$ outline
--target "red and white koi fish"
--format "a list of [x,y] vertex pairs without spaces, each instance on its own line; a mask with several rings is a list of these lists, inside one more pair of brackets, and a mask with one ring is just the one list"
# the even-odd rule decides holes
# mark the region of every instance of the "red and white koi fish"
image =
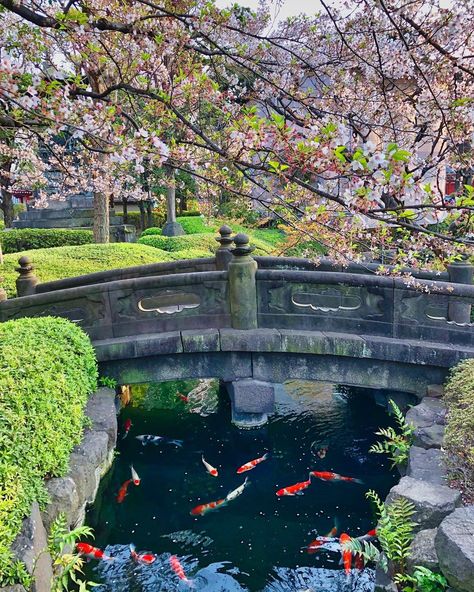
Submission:
[[344,549],[344,544],[351,541],[351,537],[346,533],[342,533],[339,539],[339,542],[341,546],[342,561],[344,566],[345,574],[348,575],[350,574],[352,559],[352,554],[350,550]]
[[298,495],[302,494],[302,491],[310,486],[311,482],[311,472],[307,481],[300,482],[290,486],[285,487],[277,491],[276,495],[280,497],[283,496],[291,496]]
[[132,478],[134,485],[136,486],[140,485],[141,480],[139,476],[133,467],[133,465],[130,465]]
[[367,541],[377,538],[377,532],[376,528],[374,528],[366,533],[366,534],[355,538],[360,541]]
[[311,475],[325,481],[342,481],[358,483],[359,484],[363,484],[363,481],[359,479],[351,477],[342,476],[336,473],[324,471],[313,471],[309,474]]
[[199,505],[193,508],[190,513],[192,515],[204,515],[209,512],[220,508],[227,504],[227,500],[224,498],[219,500]]
[[191,585],[193,580],[189,580],[186,575],[182,566],[177,556],[173,555],[169,559],[171,567],[180,580],[181,580],[186,583]]
[[91,559],[104,560],[113,560],[113,558],[109,556],[105,555],[105,554],[102,550],[91,545],[87,543],[80,542],[76,544],[76,548],[79,554],[83,555]]
[[319,536],[307,546],[307,554],[312,554],[322,547],[327,543],[333,541],[337,534],[337,530],[338,530],[335,524],[332,529],[328,532],[326,536]]
[[130,552],[131,556],[135,561],[149,565],[155,562],[156,558],[157,558],[155,554],[149,553],[138,553],[136,552],[136,548],[134,544],[130,544],[129,546],[130,548]]
[[177,393],[177,395],[185,404],[189,403],[189,398],[181,393]]
[[124,423],[124,434],[121,439],[125,439],[127,436],[133,424],[129,418],[127,418]]
[[202,457],[202,461],[205,467],[209,474],[215,477],[219,476],[218,475],[218,472],[216,468],[215,468],[211,465],[205,460],[203,454]]
[[269,455],[269,453],[265,453],[263,456],[248,462],[237,469],[237,474],[241,474],[242,473],[253,469],[259,464],[264,461],[268,459]]
[[129,479],[124,482],[120,488],[116,498],[117,503],[122,503],[124,500],[127,494],[128,486],[132,483],[132,479]]

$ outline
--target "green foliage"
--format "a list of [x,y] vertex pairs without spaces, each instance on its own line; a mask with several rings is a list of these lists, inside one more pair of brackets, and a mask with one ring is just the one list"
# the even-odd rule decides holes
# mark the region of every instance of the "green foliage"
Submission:
[[94,351],[88,338],[80,328],[65,319],[44,317],[40,318],[25,318],[0,324],[0,574],[0,585],[7,583],[16,568],[12,561],[9,547],[21,528],[22,519],[27,515],[34,500],[43,505],[47,499],[43,478],[63,475],[67,472],[69,456],[73,447],[80,442],[84,421],[84,408],[89,394],[96,388],[97,368]]
[[186,234],[199,234],[206,233],[215,234],[215,228],[207,225],[205,219],[202,217],[194,216],[190,217],[184,216],[180,216],[176,218],[177,222],[181,224]]
[[446,455],[451,477],[459,484],[464,493],[467,500],[474,500],[474,359],[469,359],[461,362],[452,369],[446,385],[444,398],[448,408],[447,422],[444,443],[444,447],[448,454]]
[[23,255],[29,256],[35,267],[35,273],[41,282],[49,281],[117,268],[136,266],[163,261],[169,261],[173,259],[168,253],[143,245],[127,243],[113,243],[109,244],[96,244],[35,250],[6,255],[4,267],[0,266],[0,276],[5,278],[3,286],[6,290],[9,297],[13,297],[16,293],[15,281],[19,274],[14,270],[18,265],[18,258]]
[[432,570],[422,566],[415,566],[414,571],[412,575],[404,574],[398,574],[394,577],[397,584],[401,584],[408,583],[409,585],[403,587],[403,592],[443,592],[448,588],[448,583],[446,579],[442,574],[433,572]]
[[20,251],[72,245],[80,245],[93,243],[93,234],[91,230],[41,229],[28,228],[26,229],[16,229],[0,232],[0,243],[5,254],[12,253],[16,253]]
[[92,537],[93,533],[92,528],[85,526],[80,526],[70,531],[68,527],[66,518],[64,514],[60,514],[51,526],[51,530],[48,539],[48,550],[51,556],[53,565],[53,573],[52,592],[68,592],[72,583],[72,590],[79,589],[79,592],[87,592],[89,588],[97,585],[92,582],[82,580],[81,575],[84,561],[79,554],[71,552],[64,552],[74,548],[76,543],[83,537]]
[[152,236],[157,235],[161,236],[162,234],[162,229],[158,227],[149,227],[142,232],[141,236]]
[[378,539],[383,552],[388,559],[393,562],[396,573],[405,573],[406,565],[406,560],[409,556],[410,546],[414,536],[414,530],[416,523],[411,519],[415,512],[415,506],[405,498],[397,498],[389,504],[384,504],[375,491],[370,490],[366,493],[366,497],[374,503],[378,515],[377,534]]
[[189,259],[204,258],[208,258],[213,256],[213,253],[207,250],[203,249],[185,249],[185,250],[174,252],[170,252],[169,255],[173,260]]
[[115,379],[108,377],[104,376],[100,376],[98,380],[98,384],[103,387],[112,388],[110,389],[115,389],[117,385],[117,381]]
[[387,454],[392,463],[392,468],[396,465],[403,465],[408,461],[409,451],[413,440],[414,426],[407,423],[403,414],[394,401],[390,399],[389,403],[394,414],[398,429],[398,433],[393,427],[381,428],[375,433],[385,438],[383,442],[378,442],[371,447],[369,451],[373,453],[382,454]]
[[[128,212],[127,217],[127,224],[131,224],[135,226],[138,232],[143,230],[141,222],[141,216],[140,212]],[[165,222],[165,216],[162,210],[152,210],[152,227],[161,227]],[[147,216],[145,213],[145,221],[147,220]]]

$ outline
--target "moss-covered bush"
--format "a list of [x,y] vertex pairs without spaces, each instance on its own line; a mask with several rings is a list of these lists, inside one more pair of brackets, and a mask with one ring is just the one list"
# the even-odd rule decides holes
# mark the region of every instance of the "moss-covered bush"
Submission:
[[89,394],[95,390],[97,379],[97,367],[94,351],[89,339],[79,327],[64,319],[46,317],[21,319],[0,324],[0,585],[10,583],[17,579],[9,548],[21,528],[22,519],[27,515],[33,501],[46,502],[44,478],[63,475],[68,471],[68,460],[72,448],[80,442],[84,423],[84,408]]
[[15,281],[18,275],[15,269],[18,265],[18,257],[25,255],[31,259],[35,267],[35,273],[41,282],[49,281],[106,270],[148,264],[163,261],[169,261],[173,259],[169,253],[144,245],[125,243],[114,243],[110,244],[96,244],[35,250],[6,255],[4,265],[0,267],[0,277],[4,277],[3,287],[7,290],[8,298],[16,295]]
[[3,253],[15,253],[20,251],[63,246],[81,245],[86,244],[93,243],[93,234],[91,230],[58,229],[40,229],[29,228],[25,229],[16,229],[0,232],[0,243],[2,247]]
[[474,502],[474,358],[463,361],[451,370],[450,376],[445,387],[445,399],[448,409],[447,423],[445,437],[445,446],[451,477],[460,487],[467,501]]

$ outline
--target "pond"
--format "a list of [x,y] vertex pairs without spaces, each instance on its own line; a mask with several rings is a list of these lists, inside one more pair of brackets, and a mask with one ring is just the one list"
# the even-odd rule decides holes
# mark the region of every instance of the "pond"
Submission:
[[[230,405],[222,394],[218,396],[218,382],[209,380],[166,383],[133,386],[131,403],[121,411],[118,454],[111,470],[103,480],[95,503],[88,513],[87,523],[95,529],[95,544],[114,560],[88,563],[87,577],[100,584],[99,592],[164,591],[182,589],[218,591],[248,590],[253,592],[373,590],[374,573],[371,568],[353,569],[346,575],[336,544],[309,554],[307,547],[317,536],[344,532],[355,538],[375,528],[375,517],[364,493],[372,488],[383,498],[399,478],[386,459],[367,451],[378,438],[374,434],[378,427],[394,425],[383,404],[387,396],[379,394],[378,405],[373,391],[310,382],[293,381],[279,387],[277,394],[277,411],[263,428],[245,431],[230,424]],[[333,481],[312,477],[310,484],[297,495],[275,495],[280,489],[308,480],[309,471],[333,472],[362,481]],[[227,494],[242,485],[247,477],[246,487],[234,493],[234,498],[205,513],[197,506],[225,499]],[[150,552],[157,559],[149,565],[131,558],[130,544],[135,545],[137,553]],[[238,474],[237,468],[265,454],[269,456],[251,470]],[[159,435],[167,438],[155,443],[138,440],[139,435]],[[140,480],[139,486],[131,482],[131,464]],[[202,461],[203,457],[219,474],[213,477]],[[188,581],[178,578],[179,564],[182,569]],[[127,435],[123,437],[129,421],[132,425]]]

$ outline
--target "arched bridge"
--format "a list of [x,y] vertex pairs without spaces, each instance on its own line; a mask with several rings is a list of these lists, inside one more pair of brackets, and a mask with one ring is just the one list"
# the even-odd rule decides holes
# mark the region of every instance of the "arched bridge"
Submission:
[[78,324],[91,336],[103,374],[115,378],[120,384],[194,377],[216,377],[234,385],[231,390],[237,411],[253,414],[265,413],[271,406],[265,384],[283,382],[290,378],[311,379],[423,394],[427,384],[442,382],[450,368],[463,358],[474,357],[474,325],[471,318],[471,306],[474,302],[474,285],[460,282],[472,282],[472,267],[466,264],[452,265],[449,274],[413,273],[412,279],[375,275],[376,264],[352,265],[344,270],[325,259],[316,264],[304,259],[262,257],[252,258],[245,236],[237,235],[232,253],[224,235],[215,258],[179,261],[103,272],[36,285],[30,269],[24,263],[19,284],[19,291],[30,294],[0,302],[0,321],[27,316],[61,315]]

